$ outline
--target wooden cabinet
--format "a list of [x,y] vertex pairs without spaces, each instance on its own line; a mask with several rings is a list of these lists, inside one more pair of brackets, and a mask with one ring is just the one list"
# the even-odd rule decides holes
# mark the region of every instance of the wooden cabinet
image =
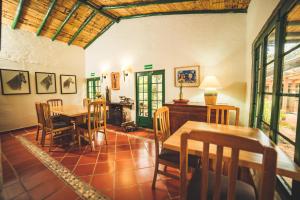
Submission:
[[170,112],[170,125],[171,133],[173,133],[186,122],[190,120],[193,121],[207,122],[207,108],[204,104],[198,103],[179,104],[169,103],[164,104],[169,108]]

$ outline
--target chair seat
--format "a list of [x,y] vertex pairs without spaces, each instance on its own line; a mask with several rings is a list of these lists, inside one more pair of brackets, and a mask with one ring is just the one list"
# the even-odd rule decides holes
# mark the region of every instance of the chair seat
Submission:
[[55,122],[54,120],[53,125],[53,129],[59,129],[67,127],[72,126],[72,124],[64,121],[57,121]]
[[69,123],[70,122],[70,118],[69,118],[65,116],[59,115],[55,115],[51,117],[53,123],[58,122],[65,121],[63,122]]
[[[180,152],[175,151],[163,148],[161,151],[161,152],[158,157],[159,158],[163,160],[165,160],[179,165],[180,161]],[[197,166],[199,161],[199,157],[198,157],[194,155],[189,155],[188,160],[188,165],[191,167],[195,167]]]
[[[83,129],[88,129],[88,123],[83,123],[85,124],[80,124],[77,126]],[[94,129],[94,125],[95,124],[91,123],[91,129]],[[99,122],[102,124],[103,122],[104,121]]]
[[[238,200],[255,200],[256,198],[255,191],[253,187],[253,186],[242,181],[237,180],[236,185],[235,199]],[[199,200],[200,198],[201,173],[201,169],[197,169],[194,173],[191,180],[188,185],[188,200]],[[213,199],[214,187],[215,173],[210,171],[209,170],[208,177],[208,194],[207,192],[208,198],[206,199],[210,200]],[[226,200],[227,198],[228,180],[228,176],[223,176],[222,174],[221,179],[221,188],[220,199],[222,200]]]

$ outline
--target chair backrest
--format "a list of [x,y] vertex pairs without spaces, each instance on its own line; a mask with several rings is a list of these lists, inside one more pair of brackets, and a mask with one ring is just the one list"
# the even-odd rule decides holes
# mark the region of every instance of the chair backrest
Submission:
[[50,105],[47,103],[40,103],[41,111],[42,115],[41,116],[43,117],[44,125],[46,129],[53,129],[52,118],[51,120],[51,115],[50,111],[51,113]]
[[88,98],[84,98],[83,101],[83,106],[86,107],[90,104],[89,103],[93,102],[92,101],[92,100]]
[[[203,146],[202,150],[201,161],[202,165],[201,170],[201,199],[207,199],[209,162],[209,158],[212,158],[211,152],[216,152],[214,158],[216,158],[215,175],[215,180],[213,180],[214,185],[213,190],[213,199],[220,199],[222,167],[222,161],[229,161],[228,176],[228,182],[227,199],[234,200],[235,194],[236,182],[238,170],[239,154],[241,150],[244,151],[256,153],[262,155],[262,165],[261,170],[262,178],[259,190],[258,200],[273,200],[275,190],[277,153],[273,147],[263,146],[259,141],[249,138],[242,137],[234,135],[223,134],[210,131],[200,131],[194,130],[189,133],[183,133],[181,136],[180,165],[181,193],[181,199],[185,199],[187,194],[188,150],[187,142],[190,140],[202,141]],[[223,147],[229,148],[231,153],[230,157],[224,157],[223,152],[228,151]],[[216,151],[212,150],[216,149]]]
[[89,131],[94,130],[99,130],[101,126],[101,121],[103,121],[103,126],[106,127],[106,101],[103,99],[99,99],[99,100],[92,102],[88,104],[88,121],[87,119],[88,125],[88,129]]
[[154,114],[153,123],[153,127],[155,136],[155,140],[163,142],[170,136],[170,129],[169,112],[169,108],[165,106],[162,107],[157,109]]
[[[63,100],[61,99],[51,99],[47,100],[47,104],[51,107],[49,108],[60,106],[64,105],[63,104]],[[58,114],[52,112],[50,113],[52,117],[54,115],[58,115]]]
[[41,106],[41,103],[40,102],[36,102],[35,104],[36,112],[37,116],[38,124],[45,125],[45,123],[43,113]]
[[230,113],[230,111],[235,111],[236,114],[235,119],[235,125],[238,126],[239,124],[239,114],[240,110],[238,107],[226,105],[208,105],[207,108],[207,123],[211,123],[212,111],[215,111],[215,123],[220,124],[229,125]]

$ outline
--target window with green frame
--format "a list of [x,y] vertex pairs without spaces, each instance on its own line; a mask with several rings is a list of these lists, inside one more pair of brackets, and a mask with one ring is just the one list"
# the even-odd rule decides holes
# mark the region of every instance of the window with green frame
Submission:
[[[261,129],[292,159],[298,164],[300,164],[300,134],[299,105],[300,93],[299,89],[300,85],[300,2],[295,0],[290,0],[281,3],[274,15],[270,18],[262,31],[255,41],[253,47],[253,86],[250,125]],[[284,177],[278,177],[282,184],[292,193],[293,197],[300,197],[299,182],[294,181]]]
[[93,78],[88,78],[87,81],[87,98],[92,99],[96,99],[98,94],[102,93],[101,92],[101,81],[100,77],[95,77]]

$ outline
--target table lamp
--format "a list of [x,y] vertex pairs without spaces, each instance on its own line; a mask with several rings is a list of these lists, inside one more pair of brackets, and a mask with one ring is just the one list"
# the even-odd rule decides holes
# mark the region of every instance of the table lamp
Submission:
[[200,88],[204,89],[205,93],[204,91],[205,104],[208,105],[215,105],[217,100],[217,89],[220,89],[221,87],[220,83],[219,82],[215,76],[206,76],[202,82],[200,86]]

